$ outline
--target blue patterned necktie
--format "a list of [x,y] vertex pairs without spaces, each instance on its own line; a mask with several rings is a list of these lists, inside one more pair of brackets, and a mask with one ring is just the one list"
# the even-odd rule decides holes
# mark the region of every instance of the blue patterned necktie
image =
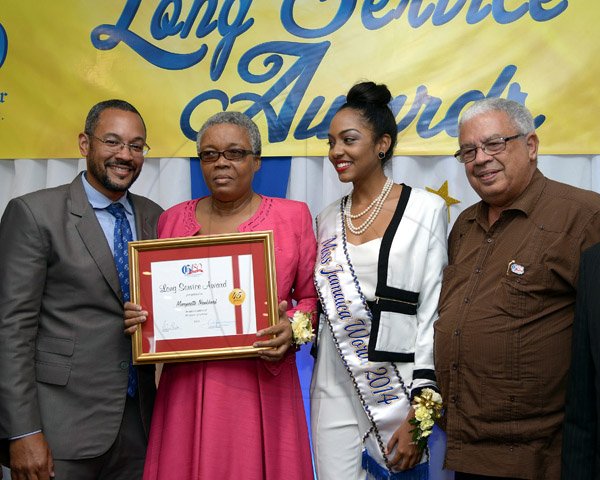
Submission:
[[[129,267],[128,258],[128,242],[133,240],[132,232],[124,210],[124,206],[120,203],[114,203],[105,208],[107,211],[115,217],[114,238],[114,259],[119,279],[123,301],[130,301]],[[130,363],[129,368],[127,393],[130,397],[134,397],[137,390],[137,373],[132,363]]]

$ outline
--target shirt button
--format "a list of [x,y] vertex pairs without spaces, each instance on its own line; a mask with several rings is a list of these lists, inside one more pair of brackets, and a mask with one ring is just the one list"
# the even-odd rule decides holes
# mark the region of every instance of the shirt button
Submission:
[[491,238],[487,238],[486,241],[488,243],[492,243],[493,240]]
[[478,274],[482,271],[481,270],[480,268],[475,268],[475,273]]
[[451,367],[453,371],[454,370],[457,370],[458,368],[458,364],[456,363],[452,363]]
[[512,402],[516,401],[515,400],[515,396],[511,395],[510,397],[509,395],[509,400]]
[[469,303],[469,298],[465,297],[464,299],[464,303],[466,304]]
[[458,329],[457,329],[454,331],[454,335],[457,336],[461,335],[460,334],[460,330]]
[[452,403],[456,403],[457,401],[457,396],[455,395],[451,395],[450,400]]
[[129,365],[130,364],[126,361],[121,361],[119,365],[119,367],[123,370],[128,369]]

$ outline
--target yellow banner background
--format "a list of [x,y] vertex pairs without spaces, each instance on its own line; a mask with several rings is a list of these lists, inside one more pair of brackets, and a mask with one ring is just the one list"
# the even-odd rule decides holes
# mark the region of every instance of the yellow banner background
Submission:
[[182,157],[195,155],[193,135],[207,117],[223,108],[250,112],[262,131],[265,155],[326,156],[326,131],[331,115],[351,85],[365,79],[387,84],[393,95],[400,132],[396,155],[450,155],[456,148],[456,118],[464,103],[480,96],[511,97],[526,104],[536,118],[543,154],[592,154],[600,152],[600,137],[595,130],[600,94],[600,64],[597,60],[600,35],[600,3],[559,0],[397,0],[393,1],[317,0],[243,0],[183,1],[105,0],[78,2],[21,0],[0,3],[0,68],[0,158],[79,158],[75,138],[83,128],[84,118],[92,104],[108,98],[123,98],[137,107],[147,123],[151,157]]

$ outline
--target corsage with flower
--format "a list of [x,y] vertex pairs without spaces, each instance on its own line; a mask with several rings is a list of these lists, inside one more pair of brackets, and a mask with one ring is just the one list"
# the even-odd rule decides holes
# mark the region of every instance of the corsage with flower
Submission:
[[408,421],[416,427],[411,431],[413,441],[422,452],[427,445],[428,438],[432,432],[433,427],[435,422],[441,418],[443,405],[441,395],[437,392],[430,388],[426,388],[413,398],[413,408],[416,416]]
[[313,340],[315,335],[312,324],[312,313],[297,310],[290,320],[293,334],[293,344],[298,345],[298,346],[304,344]]

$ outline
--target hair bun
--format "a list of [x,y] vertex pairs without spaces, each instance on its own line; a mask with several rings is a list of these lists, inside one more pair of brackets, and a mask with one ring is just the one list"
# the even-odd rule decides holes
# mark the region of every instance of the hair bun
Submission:
[[356,104],[371,104],[381,106],[387,106],[392,98],[390,91],[385,84],[380,84],[378,85],[371,81],[357,83],[351,88],[347,95],[346,100],[349,105]]

